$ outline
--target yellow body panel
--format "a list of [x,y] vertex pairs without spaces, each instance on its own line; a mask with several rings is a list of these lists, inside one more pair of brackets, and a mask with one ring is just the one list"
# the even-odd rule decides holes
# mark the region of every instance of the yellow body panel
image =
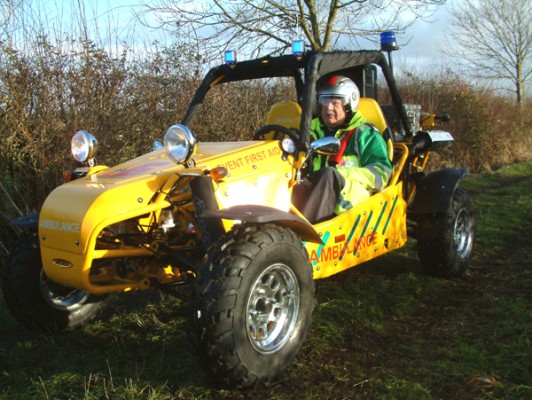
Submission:
[[76,253],[82,253],[87,251],[87,243],[96,225],[108,220],[120,221],[125,219],[123,215],[130,214],[136,210],[143,210],[159,188],[163,186],[172,172],[182,168],[171,162],[162,151],[157,151],[115,167],[106,169],[96,174],[92,174],[85,178],[76,180],[58,187],[48,196],[41,210],[39,225],[39,231],[42,246],[66,250]]
[[290,204],[290,193],[288,183],[292,175],[292,163],[281,160],[282,152],[277,141],[271,141],[257,148],[252,152],[240,153],[226,157],[217,157],[219,162],[228,169],[228,176],[216,185],[215,194],[220,208],[227,208],[232,206],[250,204],[270,206],[288,212]]
[[[228,170],[228,174],[222,181],[214,183],[215,197],[220,209],[238,205],[263,205],[289,212],[291,192],[289,181],[293,172],[293,157],[289,156],[289,162],[282,160],[282,152],[277,141],[268,141],[253,145],[239,151],[230,151],[223,155],[219,154],[216,158],[217,164],[209,167],[222,166]],[[223,224],[227,232],[233,225],[233,221],[223,220]],[[204,159],[207,164],[210,160]]]
[[313,269],[314,279],[325,278],[401,247],[407,242],[406,221],[406,203],[402,197],[402,184],[400,183],[370,197],[357,205],[353,208],[329,221],[314,225],[314,227],[322,238],[324,244],[305,243]]

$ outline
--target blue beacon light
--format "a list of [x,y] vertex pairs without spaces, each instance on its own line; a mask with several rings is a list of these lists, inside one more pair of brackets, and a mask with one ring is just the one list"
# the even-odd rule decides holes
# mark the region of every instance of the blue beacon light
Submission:
[[385,31],[380,34],[381,46],[381,50],[384,51],[390,52],[395,50],[399,50],[399,47],[396,40],[395,33],[392,31]]
[[295,56],[301,56],[304,54],[305,48],[304,41],[300,39],[296,40],[295,39],[292,43],[292,51]]
[[236,56],[236,52],[233,50],[226,50],[224,54],[224,59],[226,64],[232,65],[236,64],[237,60]]
[[386,51],[388,54],[388,59],[391,71],[393,72],[393,67],[392,63],[391,52],[399,49],[400,48],[397,43],[395,33],[392,31],[384,31],[386,32],[381,32],[380,37],[381,47],[381,51]]

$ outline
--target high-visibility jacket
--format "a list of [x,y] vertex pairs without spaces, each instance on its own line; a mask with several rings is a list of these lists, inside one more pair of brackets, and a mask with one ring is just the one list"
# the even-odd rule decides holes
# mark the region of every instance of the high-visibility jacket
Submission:
[[[392,170],[392,166],[388,156],[387,146],[381,134],[372,126],[368,124],[360,112],[356,111],[350,120],[348,124],[336,130],[333,134],[341,141],[341,154],[334,156],[316,156],[313,162],[313,170],[317,171],[327,165],[332,165],[331,161],[335,160],[334,164],[339,172],[344,178],[346,182],[340,194],[340,199],[334,212],[338,214],[349,209],[359,202],[385,187],[390,177]],[[314,140],[324,137],[328,134],[328,129],[319,118],[314,118],[311,125],[311,135]]]

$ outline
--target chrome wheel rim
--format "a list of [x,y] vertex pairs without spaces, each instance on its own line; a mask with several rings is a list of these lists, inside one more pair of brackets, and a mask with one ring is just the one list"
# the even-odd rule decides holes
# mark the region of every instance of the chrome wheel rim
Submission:
[[471,220],[469,214],[465,209],[461,209],[458,213],[455,219],[454,230],[454,241],[456,250],[459,257],[464,258],[468,257],[471,251],[473,241],[471,225]]
[[44,299],[49,304],[54,308],[60,310],[71,310],[76,309],[84,305],[90,295],[89,293],[79,290],[65,287],[55,284],[48,279],[41,269],[40,280],[40,289]]
[[297,279],[293,271],[286,264],[273,264],[260,274],[252,286],[247,305],[246,316],[246,329],[249,340],[255,350],[263,354],[273,353],[280,349],[290,338],[293,334],[298,320],[300,292]]

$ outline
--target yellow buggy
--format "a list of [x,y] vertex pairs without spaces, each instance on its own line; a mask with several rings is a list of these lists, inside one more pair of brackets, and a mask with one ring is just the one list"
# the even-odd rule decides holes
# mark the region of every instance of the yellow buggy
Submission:
[[[4,276],[3,291],[6,303],[18,321],[32,330],[49,334],[78,327],[95,315],[107,294],[155,288],[177,295],[190,304],[190,337],[203,362],[223,384],[238,388],[269,384],[289,366],[302,345],[310,325],[315,299],[315,282],[404,246],[410,236],[416,237],[420,261],[429,273],[445,277],[462,275],[469,263],[474,242],[474,220],[468,196],[458,185],[467,171],[461,168],[424,172],[431,152],[449,145],[453,139],[447,131],[431,130],[439,116],[420,113],[419,107],[404,105],[385,55],[379,51],[347,51],[325,53],[311,52],[227,63],[211,69],[197,90],[182,121],[167,130],[165,140],[145,155],[112,167],[94,164],[97,141],[88,131],[77,132],[72,141],[72,154],[85,165],[72,171],[70,181],[52,190],[38,214],[12,220],[12,225],[26,229],[16,245]],[[386,188],[340,215],[318,224],[310,224],[291,201],[292,192],[316,154],[337,154],[340,145],[336,138],[323,138],[310,143],[309,134],[315,103],[315,86],[320,77],[333,73],[348,76],[361,90],[360,112],[382,133],[387,142],[394,172]],[[292,80],[296,97],[273,105],[263,126],[250,133],[248,141],[230,142],[200,142],[189,127],[195,118],[202,118],[201,106],[207,93],[215,87],[233,82],[282,77]],[[377,71],[382,71],[393,104],[381,105],[377,102]]]

